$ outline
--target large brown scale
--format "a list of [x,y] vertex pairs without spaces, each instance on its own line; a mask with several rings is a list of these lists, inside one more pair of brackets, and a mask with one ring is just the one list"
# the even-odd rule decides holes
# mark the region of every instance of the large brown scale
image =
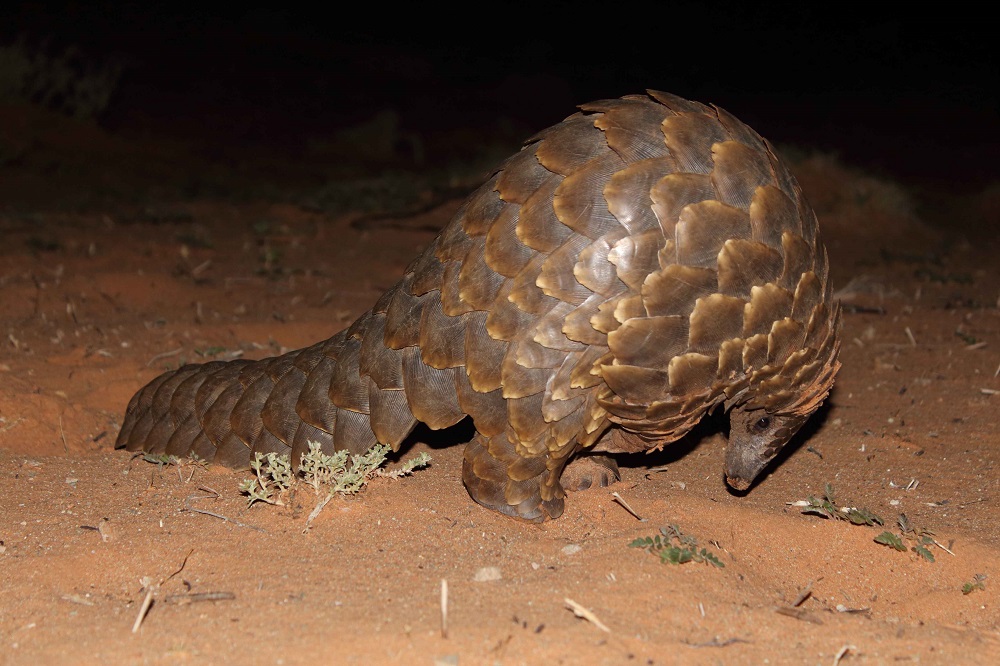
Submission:
[[534,136],[470,196],[452,220],[369,312],[329,340],[273,358],[187,365],[156,378],[131,399],[116,447],[199,458],[245,468],[256,452],[290,453],[295,462],[313,440],[327,450],[365,451],[380,441],[396,450],[418,422],[441,430],[471,415],[477,433],[464,451],[463,480],[475,502],[532,522],[560,516],[564,508],[563,471],[572,458],[580,458],[574,486],[612,482],[618,470],[608,458],[599,465],[581,453],[650,451],[682,437],[712,408],[724,404],[732,421],[724,472],[731,486],[744,490],[828,395],[837,370],[839,307],[832,302],[827,262],[814,215],[795,181],[764,139],[725,111],[654,91],[581,106],[582,111]]

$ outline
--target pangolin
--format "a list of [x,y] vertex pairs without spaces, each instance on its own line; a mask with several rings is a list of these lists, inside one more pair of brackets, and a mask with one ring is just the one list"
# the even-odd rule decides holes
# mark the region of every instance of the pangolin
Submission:
[[578,486],[615,481],[618,467],[603,454],[654,450],[685,435],[708,411],[722,405],[731,418],[724,474],[731,487],[744,491],[828,395],[838,368],[840,307],[832,300],[827,257],[815,216],[794,179],[768,142],[726,111],[658,91],[581,105],[580,111],[531,138],[466,200],[450,222],[367,313],[328,340],[272,358],[187,365],[158,376],[131,398],[115,448],[200,458],[233,467],[246,467],[256,452],[288,453],[296,463],[311,441],[325,449],[362,453],[379,442],[396,450],[418,422],[439,430],[470,416],[477,432],[465,448],[462,476],[469,494],[479,504],[531,522],[559,517],[564,509],[563,469],[576,458],[584,474],[566,474]]

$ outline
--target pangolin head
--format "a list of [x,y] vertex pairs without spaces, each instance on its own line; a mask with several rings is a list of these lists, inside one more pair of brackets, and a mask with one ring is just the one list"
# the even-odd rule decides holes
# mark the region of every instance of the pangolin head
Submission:
[[[728,484],[736,490],[745,491],[765,467],[782,449],[823,402],[832,388],[838,370],[840,309],[839,304],[835,304],[824,324],[825,333],[815,346],[807,346],[788,355],[779,367],[767,368],[751,374],[750,384],[746,390],[729,401],[730,432],[725,461],[725,475]],[[826,310],[825,306],[819,308],[820,315]]]
[[730,410],[730,433],[725,462],[725,472],[727,484],[735,490],[742,491],[747,490],[757,476],[777,454],[805,421],[807,417],[794,414],[772,414],[764,410],[754,410],[742,405]]
[[729,443],[726,448],[725,481],[735,490],[746,490],[823,402],[829,394],[841,362],[837,360],[840,344],[836,334],[839,326],[840,309],[837,305],[829,324],[828,336],[818,350],[807,349],[786,359],[781,371],[767,379],[751,385],[749,390],[729,411]]

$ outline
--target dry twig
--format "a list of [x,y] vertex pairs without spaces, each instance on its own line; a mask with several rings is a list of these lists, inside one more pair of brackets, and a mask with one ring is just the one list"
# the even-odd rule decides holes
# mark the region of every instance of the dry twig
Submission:
[[147,362],[146,367],[150,367],[156,361],[176,355],[182,352],[184,348],[180,346],[180,348],[170,351],[165,352],[158,354],[153,357]]
[[844,644],[840,649],[835,656],[833,662],[833,666],[837,666],[846,654],[850,651],[857,651],[857,647],[849,644]]
[[146,594],[144,598],[132,628],[132,633],[137,633],[145,618],[147,613],[153,602],[154,596],[156,592],[159,588],[178,574],[184,569],[189,558],[193,552],[193,548],[184,558],[179,568],[164,579],[154,585],[151,577],[143,577],[141,581],[146,590]]
[[226,522],[230,522],[237,526],[254,530],[263,533],[268,533],[264,529],[235,520],[223,515],[202,509],[197,508],[191,505],[191,500],[210,499],[217,499],[221,496],[217,491],[205,486],[199,486],[199,490],[210,493],[210,495],[191,495],[185,499],[185,509],[192,512],[217,518]]
[[447,639],[448,637],[448,584],[446,579],[442,579],[441,582],[440,601],[441,617],[441,637]]
[[575,616],[586,620],[591,623],[596,627],[604,632],[611,633],[611,630],[604,624],[597,617],[593,612],[567,597],[564,601]]
[[627,511],[637,519],[641,522],[646,522],[646,519],[641,517],[628,503],[618,492],[613,492],[612,495],[613,499]]
[[782,606],[775,609],[777,613],[795,619],[819,625],[824,624],[821,620],[817,618],[810,613],[801,608],[787,607]]

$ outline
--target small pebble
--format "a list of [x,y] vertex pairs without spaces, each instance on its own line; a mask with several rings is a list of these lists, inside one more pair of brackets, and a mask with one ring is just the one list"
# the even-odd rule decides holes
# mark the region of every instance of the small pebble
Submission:
[[487,582],[501,580],[502,576],[501,570],[497,567],[482,567],[476,571],[473,577],[473,582]]

